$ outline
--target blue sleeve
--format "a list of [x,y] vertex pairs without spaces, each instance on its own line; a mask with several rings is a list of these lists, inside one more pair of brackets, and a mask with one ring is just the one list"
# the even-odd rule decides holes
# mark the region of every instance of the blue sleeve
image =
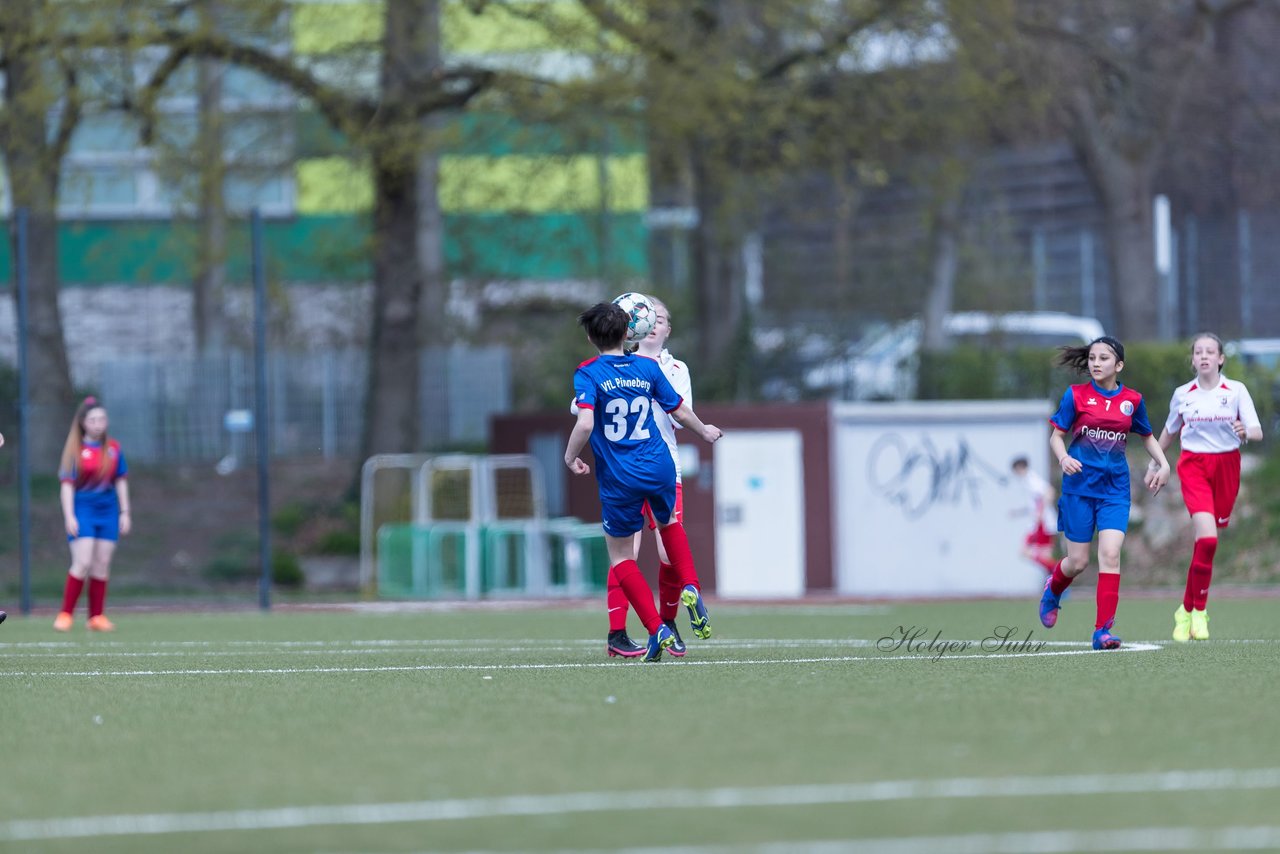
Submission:
[[117,450],[117,462],[116,479],[127,476],[128,470],[127,464],[122,450]]
[[668,379],[655,360],[652,364],[651,372],[653,379],[653,397],[666,413],[672,412],[682,404],[683,398],[676,392]]
[[579,408],[594,409],[597,401],[597,392],[596,385],[584,370],[578,369],[574,376],[574,402]]
[[1062,398],[1058,409],[1049,421],[1065,433],[1070,433],[1076,414],[1072,389],[1068,387]]
[[1144,398],[1140,398],[1138,402],[1132,417],[1131,427],[1131,431],[1145,437],[1151,435],[1153,431],[1150,424]]

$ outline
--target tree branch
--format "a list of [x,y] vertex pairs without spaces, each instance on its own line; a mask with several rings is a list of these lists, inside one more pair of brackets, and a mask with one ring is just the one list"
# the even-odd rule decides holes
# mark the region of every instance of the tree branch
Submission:
[[887,18],[895,8],[903,6],[906,0],[882,0],[864,15],[853,19],[843,28],[822,44],[814,48],[797,50],[781,57],[759,75],[759,81],[766,82],[781,77],[792,68],[801,64],[829,59],[845,49],[849,40],[860,33]]
[[611,10],[603,0],[579,0],[580,4],[602,28],[618,35],[646,55],[672,66],[681,64],[681,56],[658,39],[652,38],[643,28],[636,26]]
[[59,116],[58,124],[52,144],[51,157],[54,163],[61,163],[70,146],[71,140],[82,114],[83,104],[78,84],[77,74],[74,66],[65,62],[61,62],[65,86],[64,104]]

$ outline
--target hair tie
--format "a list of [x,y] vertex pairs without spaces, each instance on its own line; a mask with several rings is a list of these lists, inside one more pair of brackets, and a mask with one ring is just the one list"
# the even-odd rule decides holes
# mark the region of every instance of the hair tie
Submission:
[[96,398],[92,396],[88,396],[83,401],[84,405],[89,406],[96,406],[97,402]]

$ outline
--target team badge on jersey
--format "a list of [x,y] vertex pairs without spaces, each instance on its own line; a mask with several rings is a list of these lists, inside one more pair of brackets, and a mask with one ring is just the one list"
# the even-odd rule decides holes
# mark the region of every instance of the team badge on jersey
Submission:
[[1123,415],[1128,416],[1132,415],[1134,411],[1134,406],[1132,402],[1128,400],[1126,400],[1120,403],[1120,410]]

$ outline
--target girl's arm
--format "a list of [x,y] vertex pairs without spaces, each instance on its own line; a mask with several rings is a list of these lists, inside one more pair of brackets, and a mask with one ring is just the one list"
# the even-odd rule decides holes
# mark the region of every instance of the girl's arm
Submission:
[[1080,462],[1068,454],[1064,440],[1065,432],[1055,425],[1052,429],[1049,444],[1054,457],[1058,462],[1064,474],[1069,476],[1080,472],[1083,467]]
[[75,491],[74,484],[68,481],[63,481],[60,486],[60,501],[64,517],[64,526],[67,534],[73,537],[78,536],[78,522],[74,510],[74,497]]
[[579,408],[577,420],[569,438],[564,458],[565,465],[575,474],[584,475],[590,473],[590,467],[580,459],[579,455],[589,440],[594,427],[594,410],[589,408]]
[[128,534],[131,529],[131,510],[127,478],[120,478],[115,481],[115,489],[120,509],[119,529],[121,534]]
[[704,424],[685,401],[682,401],[679,407],[670,413],[673,420],[697,433],[703,440],[709,443],[713,443],[721,437],[722,432],[717,426]]
[[1156,468],[1149,467],[1144,482],[1154,496],[1167,484],[1170,474],[1170,467],[1159,440],[1152,435],[1147,435],[1144,439],[1144,447],[1151,458]]

